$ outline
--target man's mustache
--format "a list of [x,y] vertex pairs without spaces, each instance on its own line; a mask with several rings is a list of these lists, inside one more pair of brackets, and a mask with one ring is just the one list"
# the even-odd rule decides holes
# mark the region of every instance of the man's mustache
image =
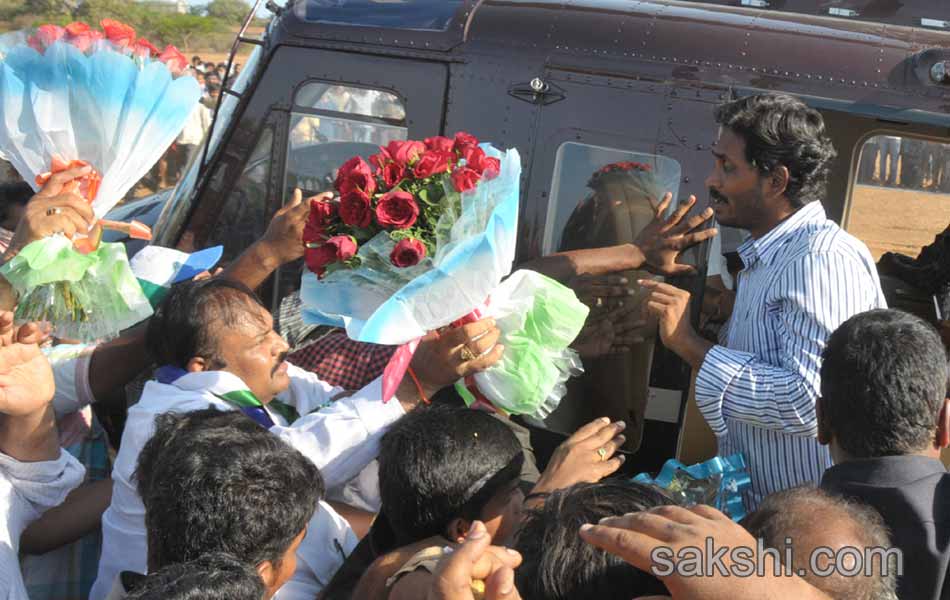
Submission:
[[284,362],[288,356],[288,352],[283,352],[278,358],[275,365],[272,370],[272,375],[276,374],[276,372]]
[[726,202],[728,201],[728,198],[713,188],[709,188],[708,192],[711,198],[717,201]]

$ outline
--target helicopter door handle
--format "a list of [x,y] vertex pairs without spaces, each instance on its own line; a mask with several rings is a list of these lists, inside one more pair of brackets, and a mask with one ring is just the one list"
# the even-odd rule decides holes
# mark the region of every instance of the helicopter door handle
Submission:
[[512,96],[520,100],[543,106],[555,103],[566,98],[566,94],[564,90],[554,84],[544,81],[540,78],[535,78],[527,83],[516,84],[510,87],[508,93]]

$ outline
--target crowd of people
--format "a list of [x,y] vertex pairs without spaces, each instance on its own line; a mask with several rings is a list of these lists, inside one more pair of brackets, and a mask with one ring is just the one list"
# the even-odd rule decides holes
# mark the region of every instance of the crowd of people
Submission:
[[[695,403],[717,437],[719,454],[743,454],[752,480],[741,523],[710,505],[681,506],[667,490],[615,475],[624,463],[625,423],[601,417],[577,429],[539,466],[528,430],[502,413],[467,408],[451,387],[456,380],[491,367],[504,353],[497,324],[490,318],[426,335],[412,359],[412,372],[389,402],[381,402],[381,377],[394,349],[355,342],[340,331],[317,335],[300,321],[298,296],[288,296],[276,318],[253,292],[279,267],[300,259],[309,203],[299,195],[275,214],[264,234],[232,263],[172,287],[149,320],[112,340],[86,346],[53,339],[43,323],[14,323],[15,294],[0,282],[0,531],[0,596],[7,598],[177,599],[532,600],[671,598],[678,600],[757,599],[937,600],[949,598],[950,530],[944,514],[948,477],[939,452],[950,444],[948,351],[932,323],[887,307],[868,248],[826,218],[821,200],[834,151],[819,114],[791,96],[759,95],[721,105],[714,116],[721,127],[707,181],[711,207],[694,212],[695,197],[673,208],[670,194],[657,201],[634,243],[568,249],[521,264],[573,287],[595,315],[576,345],[584,357],[629,349],[649,328],[695,372]],[[634,307],[625,273],[641,271],[661,276],[690,275],[695,269],[678,261],[684,251],[715,236],[717,224],[744,229],[751,236],[739,249],[743,267],[715,313],[725,323],[714,340],[695,329],[690,293],[659,279],[641,279]],[[44,235],[81,231],[95,216],[67,185],[84,167],[56,173],[37,194],[2,190],[28,200],[4,215],[4,261]],[[221,67],[193,59],[209,87]]]

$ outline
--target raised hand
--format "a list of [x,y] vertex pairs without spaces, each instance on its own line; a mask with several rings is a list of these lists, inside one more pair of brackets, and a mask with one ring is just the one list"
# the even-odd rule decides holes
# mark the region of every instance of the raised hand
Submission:
[[642,314],[644,327],[652,318],[657,321],[660,337],[664,345],[682,358],[694,368],[699,368],[712,344],[697,334],[690,321],[690,293],[671,285],[651,280],[641,280],[637,282],[650,292],[643,301]]
[[23,248],[34,241],[59,233],[71,238],[77,233],[86,233],[95,222],[95,215],[89,203],[79,195],[75,180],[89,173],[92,169],[88,166],[65,170],[52,175],[42,189],[33,196],[27,204],[24,215],[16,229],[12,240],[3,257],[8,260],[17,254]]
[[623,455],[614,456],[618,448],[623,445],[625,438],[621,433],[627,426],[622,422],[611,423],[608,418],[600,418],[580,428],[555,450],[547,467],[532,491],[532,494],[548,493],[580,483],[594,483],[616,472],[625,460]]
[[426,600],[476,600],[476,595],[473,588],[480,589],[477,598],[487,600],[520,600],[521,597],[514,585],[514,570],[521,562],[521,557],[516,551],[490,546],[491,540],[483,523],[475,521],[461,546],[439,564]]
[[44,410],[51,400],[55,390],[52,370],[48,361],[37,345],[16,342],[0,348],[0,413],[12,417],[23,417],[32,415]]
[[618,275],[605,274],[601,275],[582,275],[571,278],[567,285],[574,291],[578,298],[595,312],[602,312],[624,306],[632,294],[631,290],[627,287],[628,279]]
[[302,243],[303,232],[310,213],[310,201],[327,201],[332,197],[332,193],[328,192],[303,200],[302,193],[299,189],[295,189],[291,201],[275,213],[259,243],[266,249],[280,265],[294,261],[304,255],[304,247]]
[[591,315],[571,347],[575,349],[582,358],[593,358],[613,354],[622,354],[630,351],[631,347],[644,341],[647,333],[646,326],[640,318],[640,306],[631,302],[621,307],[609,310],[600,315]]
[[14,313],[9,311],[4,311],[0,313],[0,347],[9,346],[16,343],[42,345],[50,336],[50,330],[47,323],[28,323],[18,327],[14,324]]
[[672,194],[667,192],[655,209],[655,218],[638,235],[634,243],[640,250],[644,259],[644,267],[654,273],[667,276],[695,274],[696,267],[677,263],[677,259],[683,251],[715,236],[718,231],[714,228],[699,230],[714,214],[712,209],[708,208],[702,213],[683,220],[696,201],[695,196],[690,196],[688,200],[679,205],[668,219],[662,218],[672,201]]

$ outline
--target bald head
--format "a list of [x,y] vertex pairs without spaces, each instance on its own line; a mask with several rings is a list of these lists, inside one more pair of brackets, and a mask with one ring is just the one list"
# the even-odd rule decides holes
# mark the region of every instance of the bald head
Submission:
[[[802,487],[773,494],[767,497],[755,512],[743,520],[743,525],[756,537],[762,539],[764,546],[778,551],[782,560],[791,553],[793,570],[814,586],[836,599],[861,600],[896,600],[896,564],[892,554],[889,562],[881,553],[871,555],[871,565],[866,568],[863,561],[869,557],[868,549],[891,548],[889,534],[879,514],[867,506],[830,494],[816,488]],[[885,562],[888,569],[881,569]],[[869,570],[873,576],[865,576]]]

